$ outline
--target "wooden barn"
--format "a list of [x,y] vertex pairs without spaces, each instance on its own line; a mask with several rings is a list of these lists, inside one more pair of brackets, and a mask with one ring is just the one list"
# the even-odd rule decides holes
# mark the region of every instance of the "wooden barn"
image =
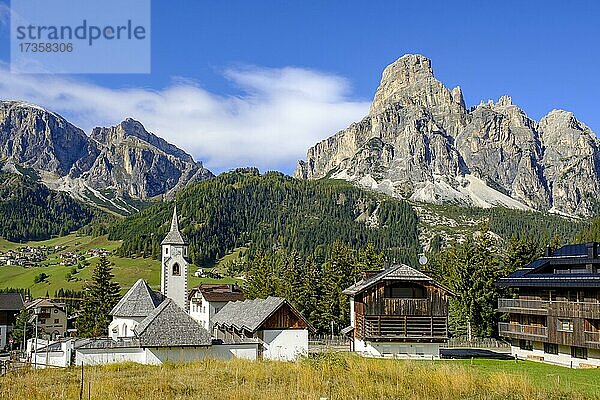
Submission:
[[265,299],[259,299],[231,302],[224,306],[214,317],[215,337],[220,340],[231,341],[246,341],[250,339],[258,340],[259,345],[257,359],[293,360],[308,353],[308,332],[314,330],[307,320],[285,299],[277,297],[269,297]]
[[367,356],[414,357],[439,357],[439,345],[448,340],[448,298],[452,294],[450,290],[421,272],[406,265],[396,265],[381,271],[366,272],[363,279],[343,292],[350,297],[350,311],[351,325],[341,332],[352,337],[351,350]]

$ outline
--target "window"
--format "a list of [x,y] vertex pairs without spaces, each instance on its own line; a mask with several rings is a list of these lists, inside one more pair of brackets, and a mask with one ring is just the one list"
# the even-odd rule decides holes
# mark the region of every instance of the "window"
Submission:
[[532,351],[533,349],[533,345],[532,341],[528,340],[524,340],[522,338],[519,342],[519,346],[521,350],[527,350]]
[[549,343],[544,343],[544,353],[549,354],[557,355],[558,353],[558,346],[557,344]]
[[587,359],[588,355],[587,352],[587,348],[578,347],[572,346],[571,349],[571,355],[573,358],[586,359]]
[[168,255],[169,253],[169,248],[167,247],[165,247],[165,255]]
[[172,275],[177,276],[181,275],[179,263],[175,263],[172,268]]
[[59,323],[59,319],[54,319],[54,324],[58,324]]
[[425,292],[422,286],[415,285],[397,284],[395,285],[387,286],[384,293],[385,297],[390,298],[425,298]]
[[560,331],[573,332],[573,321],[569,319],[559,319],[558,321],[558,325],[557,329]]

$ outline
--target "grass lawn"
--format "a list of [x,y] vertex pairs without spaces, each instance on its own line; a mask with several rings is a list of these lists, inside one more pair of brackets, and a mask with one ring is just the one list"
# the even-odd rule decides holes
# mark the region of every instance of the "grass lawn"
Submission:
[[[566,399],[573,400],[598,398],[597,383],[600,379],[600,370],[575,370],[529,362],[491,360],[459,361],[416,361],[369,359],[350,354],[332,353],[293,362],[278,362],[234,360],[226,361],[209,360],[191,364],[166,364],[159,366],[144,366],[131,363],[85,368],[84,398],[88,397],[88,381],[91,399],[282,399],[352,399],[356,400],[379,399],[409,399],[413,400],[440,399],[504,400],[509,399]],[[0,399],[78,399],[80,383],[80,369],[70,369],[29,371],[0,378]]]
[[[99,258],[87,258],[90,265],[78,270],[72,281],[67,281],[66,276],[74,268],[60,265],[60,253],[67,252],[78,252],[83,254],[92,248],[104,248],[112,252],[120,246],[120,242],[108,240],[107,236],[95,237],[88,236],[80,237],[73,234],[63,237],[37,242],[30,242],[22,244],[9,242],[0,238],[0,251],[5,251],[28,245],[36,247],[44,245],[52,247],[58,245],[68,247],[58,254],[50,254],[40,267],[28,268],[17,266],[0,266],[0,288],[29,288],[33,297],[41,297],[48,293],[51,297],[59,288],[77,290],[81,290],[85,282],[91,278],[93,268],[98,262]],[[131,287],[138,279],[143,278],[156,290],[160,289],[160,261],[149,258],[125,258],[112,255],[108,259],[113,263],[113,272],[115,279],[121,286],[123,293]],[[236,283],[235,279],[226,277],[222,279],[200,278],[192,276],[198,267],[191,265],[188,270],[190,287],[203,283]],[[44,282],[34,284],[34,277],[43,272],[50,277]]]
[[584,393],[588,396],[596,398],[600,398],[600,369],[572,369],[541,363],[529,361],[498,360],[480,359],[472,360],[460,360],[455,362],[468,370],[474,371],[486,375],[492,375],[495,373],[502,372],[524,376],[536,387],[545,388],[556,391],[561,390],[566,390],[570,392],[579,392]]

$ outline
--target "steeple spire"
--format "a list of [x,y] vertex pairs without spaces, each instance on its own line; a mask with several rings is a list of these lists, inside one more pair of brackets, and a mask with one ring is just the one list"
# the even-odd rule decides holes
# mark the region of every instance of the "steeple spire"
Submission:
[[175,245],[185,245],[186,243],[180,232],[178,222],[177,208],[175,204],[172,218],[170,230],[164,239],[161,244],[164,245],[168,244]]
[[175,232],[173,231],[179,232],[178,220],[177,211],[177,206],[175,205],[174,207],[171,225],[170,232]]

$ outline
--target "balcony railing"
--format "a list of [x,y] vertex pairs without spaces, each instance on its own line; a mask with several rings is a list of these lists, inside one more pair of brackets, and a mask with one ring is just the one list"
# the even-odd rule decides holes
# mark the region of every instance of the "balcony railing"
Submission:
[[550,302],[546,301],[538,300],[514,299],[498,299],[498,307],[500,311],[507,312],[523,310],[542,313],[542,314],[547,313]]
[[522,338],[543,338],[547,337],[547,328],[542,326],[526,325],[500,322],[498,326],[499,326],[499,334],[502,336],[510,336]]
[[585,331],[584,333],[585,337],[585,341],[588,343],[595,343],[600,344],[600,332],[595,332]]
[[545,315],[549,314],[559,316],[589,318],[600,319],[600,302],[551,301],[520,299],[498,299],[498,307],[499,311],[506,312]]

